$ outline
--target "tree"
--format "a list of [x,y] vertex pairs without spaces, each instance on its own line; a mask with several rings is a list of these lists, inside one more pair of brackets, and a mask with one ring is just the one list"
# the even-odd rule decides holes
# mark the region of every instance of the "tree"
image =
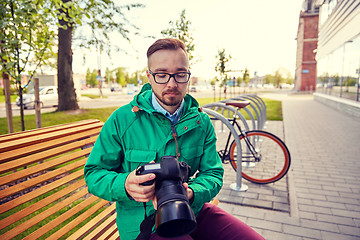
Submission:
[[217,62],[215,67],[215,71],[219,72],[220,76],[221,85],[225,85],[224,84],[227,78],[227,74],[226,63],[231,59],[231,55],[227,55],[225,51],[225,49],[221,49],[223,50],[218,50],[218,55],[216,56],[217,60]]
[[98,83],[96,78],[98,74],[98,71],[95,69],[94,68],[92,72],[91,72],[89,68],[87,69],[86,78],[85,76],[86,80],[86,84],[92,86],[90,87],[95,87]]
[[164,37],[175,38],[181,40],[185,45],[189,56],[190,66],[194,63],[193,60],[194,56],[192,54],[195,48],[194,39],[191,34],[190,31],[191,21],[187,20],[185,14],[186,14],[186,10],[184,8],[180,14],[180,20],[176,20],[175,22],[171,21],[169,22],[170,26],[168,29],[161,31],[161,32]]
[[243,79],[242,79],[245,84],[248,84],[249,82],[250,77],[249,72],[247,68],[245,68],[245,70],[243,74]]
[[87,47],[95,47],[101,51],[104,50],[110,54],[110,39],[108,33],[116,31],[124,38],[130,41],[129,35],[130,31],[128,28],[137,29],[137,27],[128,22],[123,10],[128,11],[134,8],[144,6],[139,4],[133,4],[121,6],[117,6],[113,0],[71,1],[73,0],[52,0],[57,9],[59,24],[58,35],[59,39],[58,54],[58,68],[59,102],[58,110],[74,110],[79,108],[77,103],[72,74],[72,41],[73,29],[76,29],[76,25],[86,25],[91,31],[89,38],[78,37],[82,41],[78,46]]
[[[37,68],[43,64],[46,64],[47,60],[53,56],[52,50],[55,33],[50,25],[52,21],[49,17],[48,2],[44,0],[1,0],[0,19],[0,27],[1,70],[15,80],[16,87],[20,100],[20,111],[22,130],[25,130],[23,99],[23,91],[28,85],[33,78]],[[29,75],[28,81],[23,85],[22,82],[22,74],[26,73]]]
[[[219,72],[220,78],[220,94],[219,98],[221,98],[221,86],[224,86],[226,83],[227,78],[227,74],[226,63],[231,59],[231,55],[227,55],[224,48],[222,50],[218,50],[218,55],[216,56],[217,60],[216,66],[215,67],[215,71]],[[215,89],[214,90],[215,92]]]
[[127,83],[127,75],[128,75],[126,71],[125,72],[125,68],[120,67],[116,69],[115,78],[116,76],[116,82],[120,84],[123,87],[125,87]]

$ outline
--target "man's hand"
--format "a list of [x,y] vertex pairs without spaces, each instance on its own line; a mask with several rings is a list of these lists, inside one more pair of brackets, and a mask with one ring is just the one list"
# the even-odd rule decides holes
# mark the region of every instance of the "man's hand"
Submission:
[[194,197],[194,193],[192,189],[190,188],[189,188],[187,183],[183,183],[184,188],[186,189],[188,198],[191,203],[191,199]]
[[134,171],[130,173],[126,179],[125,184],[125,188],[127,192],[135,201],[140,202],[148,202],[153,199],[153,198],[155,194],[155,183],[149,186],[143,186],[139,184],[155,179],[156,175],[151,173],[152,174],[140,175],[136,175],[134,169]]

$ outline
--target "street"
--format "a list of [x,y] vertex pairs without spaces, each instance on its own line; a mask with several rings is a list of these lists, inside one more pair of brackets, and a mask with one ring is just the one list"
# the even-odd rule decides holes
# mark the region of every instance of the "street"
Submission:
[[[120,106],[119,107],[130,102],[134,98],[134,94],[129,95],[125,92],[110,92],[110,89],[103,89],[102,91],[104,96],[107,96],[103,98],[92,99],[88,97],[84,96],[80,97],[78,102],[80,109],[103,108],[109,107]],[[196,98],[212,97],[214,93],[210,90],[206,90],[198,92],[193,92],[190,94]],[[82,94],[85,95],[89,94],[94,95],[98,95],[100,91],[96,88],[86,90],[82,90]],[[5,103],[0,103],[0,118],[6,118],[6,112]],[[15,103],[12,103],[12,110],[13,116],[20,116],[20,107],[17,107]],[[41,109],[41,113],[52,112],[56,111],[58,107],[44,107]],[[25,115],[35,114],[35,109],[25,109],[24,112]]]

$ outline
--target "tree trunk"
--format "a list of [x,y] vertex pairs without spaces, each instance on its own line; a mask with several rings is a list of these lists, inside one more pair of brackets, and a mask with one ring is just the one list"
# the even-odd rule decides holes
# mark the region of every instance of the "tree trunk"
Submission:
[[[59,100],[58,109],[59,111],[74,110],[79,109],[77,101],[76,93],[74,87],[72,67],[72,51],[71,47],[72,39],[72,29],[74,28],[68,26],[67,29],[59,28],[58,33],[58,61],[57,65],[58,71],[58,90]],[[59,24],[62,26],[68,24],[63,20],[59,20]],[[67,1],[65,0],[64,3],[70,1],[70,0]]]

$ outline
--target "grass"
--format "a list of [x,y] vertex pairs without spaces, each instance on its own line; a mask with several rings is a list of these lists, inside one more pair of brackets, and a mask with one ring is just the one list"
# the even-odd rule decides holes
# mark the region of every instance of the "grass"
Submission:
[[[11,95],[10,98],[12,103],[15,103],[17,96],[18,95]],[[0,95],[0,103],[5,103],[5,96],[4,95]]]
[[[110,108],[90,109],[84,109],[73,111],[57,112],[47,113],[43,113],[41,118],[42,126],[43,127],[51,126],[56,125],[73,122],[88,119],[97,119],[101,121],[105,122],[112,112],[119,107],[108,107]],[[267,107],[267,120],[271,120],[282,121],[282,106],[280,101],[273,100],[269,99],[263,99]],[[25,115],[25,124],[26,130],[28,130],[36,128],[35,121],[35,115]],[[0,118],[0,135],[6,134],[8,133],[7,124],[7,118]],[[18,132],[21,131],[21,120],[19,116],[14,116],[13,119],[14,132]],[[212,97],[210,98],[202,98],[198,99],[200,106],[204,105],[215,101]],[[246,114],[243,115],[246,116]]]

